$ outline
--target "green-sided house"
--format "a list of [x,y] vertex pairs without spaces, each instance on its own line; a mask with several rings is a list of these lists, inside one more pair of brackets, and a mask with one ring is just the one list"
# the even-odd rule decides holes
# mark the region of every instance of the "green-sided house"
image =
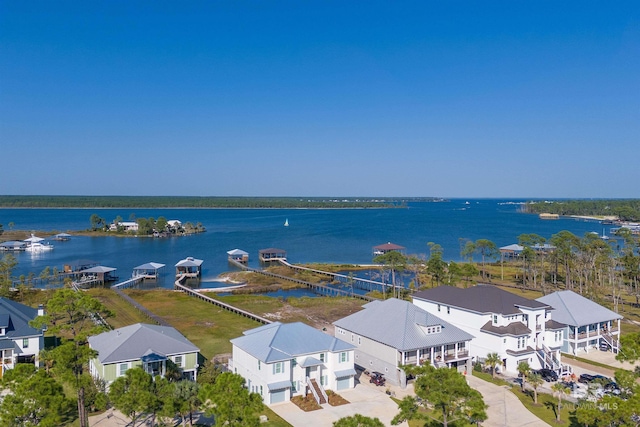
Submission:
[[167,366],[167,360],[170,360],[181,369],[183,378],[195,381],[197,374],[199,349],[174,328],[170,327],[138,323],[94,336],[88,338],[90,347],[98,352],[98,356],[90,361],[90,371],[92,375],[105,381],[108,385],[120,376],[124,376],[127,370],[136,367],[141,367],[148,373],[154,376],[165,375]]

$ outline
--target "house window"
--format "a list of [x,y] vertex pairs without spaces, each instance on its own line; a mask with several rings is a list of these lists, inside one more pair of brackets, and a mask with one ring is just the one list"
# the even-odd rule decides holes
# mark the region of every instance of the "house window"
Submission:
[[349,361],[348,352],[341,352],[340,355],[340,363],[347,362]]
[[273,374],[279,374],[284,372],[284,362],[277,362],[273,364]]
[[428,327],[427,329],[427,333],[430,334],[432,332],[431,327]]
[[261,370],[261,362],[262,361],[258,360],[258,370]]
[[451,307],[447,306],[447,314],[450,314],[450,308]]
[[351,342],[354,342],[354,334],[351,334]]
[[325,353],[320,353],[320,361],[324,363],[325,361],[326,363],[326,358]]
[[437,311],[440,312],[441,310],[441,306],[439,303],[437,306]]
[[293,393],[297,392],[298,388],[297,386],[298,382],[296,381],[292,381],[291,386],[291,392]]
[[493,323],[496,324],[497,324],[498,320],[498,317],[495,313],[493,316]]
[[263,395],[263,387],[264,386],[260,385],[260,395]]
[[22,348],[25,349],[29,347],[29,340],[28,338],[24,338],[23,341]]
[[298,366],[297,365],[297,361],[296,359],[292,359],[291,362],[292,367]]
[[128,363],[122,363],[118,365],[118,376],[122,376],[125,375],[125,374],[128,369]]
[[174,358],[174,362],[177,367],[182,368],[183,366],[183,356],[179,355],[181,356],[175,356]]
[[361,338],[359,335],[358,340],[358,345],[362,344],[361,343]]
[[320,376],[320,381],[322,386],[326,386],[328,383],[328,376],[326,375],[322,375],[324,376]]

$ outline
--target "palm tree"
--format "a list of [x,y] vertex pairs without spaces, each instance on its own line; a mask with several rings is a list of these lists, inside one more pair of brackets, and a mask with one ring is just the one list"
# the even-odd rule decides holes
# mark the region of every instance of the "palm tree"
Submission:
[[531,368],[528,362],[520,362],[518,365],[517,369],[522,378],[522,391],[526,390],[525,389],[525,384],[527,380],[527,376],[531,373]]
[[566,395],[569,395],[570,391],[571,390],[560,382],[557,382],[551,387],[554,393],[558,398],[557,418],[557,422],[561,422],[560,415],[560,411],[563,397]]
[[529,375],[528,379],[529,383],[533,389],[534,393],[534,404],[538,405],[537,392],[537,388],[541,386],[542,385],[544,381],[541,375],[540,375],[536,373],[533,373]]
[[495,352],[487,354],[487,357],[484,362],[485,366],[487,366],[491,368],[492,376],[492,378],[495,378],[495,368],[501,364],[501,360],[499,354]]

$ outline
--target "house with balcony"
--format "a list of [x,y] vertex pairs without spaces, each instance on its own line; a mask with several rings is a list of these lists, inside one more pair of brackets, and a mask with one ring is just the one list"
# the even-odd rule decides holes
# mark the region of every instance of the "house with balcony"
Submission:
[[250,392],[259,393],[267,405],[290,400],[292,396],[312,394],[318,403],[322,404],[327,402],[326,390],[338,391],[353,388],[355,384],[354,353],[355,346],[300,322],[284,324],[276,322],[246,331],[243,336],[231,340],[232,346],[232,358],[229,362],[229,369],[243,377]]
[[562,351],[576,355],[581,352],[587,352],[591,349],[600,349],[617,353],[620,348],[620,327],[623,316],[608,309],[570,290],[553,292],[536,300],[553,307],[553,318],[565,325]]
[[124,376],[128,369],[140,367],[153,376],[162,376],[166,374],[168,361],[172,361],[181,372],[183,378],[195,381],[197,374],[199,349],[178,331],[172,327],[139,323],[110,331],[88,338],[89,346],[99,354],[89,361],[89,371],[94,377],[104,380],[107,386],[120,376]]
[[382,301],[374,301],[364,305],[362,310],[334,322],[336,337],[355,345],[355,364],[365,370],[381,372],[390,384],[406,387],[406,373],[400,368],[404,365],[415,365],[430,364],[436,367],[453,367],[463,372],[470,371],[470,346],[473,335],[430,313],[407,301],[392,298]]
[[44,349],[44,330],[40,328],[33,328],[28,323],[39,316],[44,315],[44,310],[42,306],[36,309],[9,299],[0,297],[0,377],[9,369],[15,368],[16,363],[31,363],[37,366],[38,362],[38,357],[40,350]]
[[562,374],[571,369],[561,363],[561,353],[564,325],[551,319],[552,307],[546,303],[525,298],[491,285],[479,284],[468,288],[460,288],[452,286],[442,286],[414,293],[412,303],[474,336],[472,341],[470,354],[474,362],[483,362],[489,353],[497,352],[502,360],[500,370],[516,374],[519,362],[526,362],[534,369],[548,368]]

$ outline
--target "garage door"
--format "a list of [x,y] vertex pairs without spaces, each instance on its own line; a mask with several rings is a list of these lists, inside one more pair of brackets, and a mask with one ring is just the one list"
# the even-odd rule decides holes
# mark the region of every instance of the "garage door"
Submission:
[[271,399],[270,403],[272,404],[282,402],[284,402],[285,398],[286,389],[285,389],[278,391],[274,391],[270,393],[271,397]]
[[337,387],[336,385],[337,390],[341,390],[348,389],[350,385],[350,377],[344,377],[346,378],[341,378],[337,379]]

